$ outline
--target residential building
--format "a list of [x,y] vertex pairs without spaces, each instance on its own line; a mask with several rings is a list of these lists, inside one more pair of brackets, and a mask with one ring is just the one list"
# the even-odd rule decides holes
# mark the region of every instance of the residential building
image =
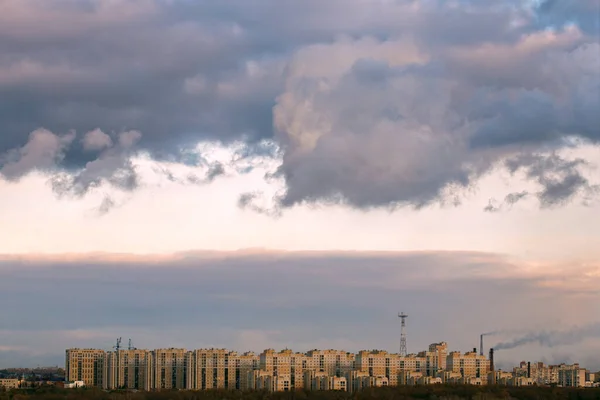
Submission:
[[22,382],[18,379],[0,379],[0,388],[5,388],[3,389],[9,390],[16,389],[20,387],[20,382]]
[[113,351],[105,354],[104,369],[104,389],[125,389],[150,390],[153,386],[153,376],[152,372],[153,368],[152,358],[152,354],[149,350],[131,349]]
[[284,375],[289,377],[289,384],[291,389],[300,389],[304,388],[304,371],[308,369],[315,369],[315,365],[311,362],[311,357],[301,353],[296,353],[287,349],[277,352],[272,349],[268,349],[259,355],[260,361],[260,369],[272,374],[275,377]]
[[187,350],[179,348],[170,348],[168,349],[159,349],[152,351],[152,360],[153,365],[152,372],[153,385],[155,389],[187,389]]
[[246,365],[242,366],[241,359],[239,355],[235,352],[224,349],[200,349],[188,353],[188,363],[187,361],[188,373],[187,388],[196,390],[217,389],[242,389],[243,384],[247,386],[247,376],[254,364]]
[[92,349],[85,349],[73,348],[66,350],[65,373],[65,378],[66,382],[83,381],[86,386],[90,386],[103,387],[104,364],[106,352],[104,350]]
[[568,365],[564,364],[560,364],[558,367],[558,385],[565,387],[584,387],[586,382],[586,371],[584,368],[580,368],[579,364]]
[[355,369],[359,371],[368,373],[368,376],[373,377],[383,377],[387,378],[386,385],[397,385],[398,381],[399,361],[399,357],[397,354],[393,354],[380,350],[375,350],[371,351],[360,351],[355,357]]
[[485,381],[490,368],[490,361],[484,356],[478,354],[476,350],[471,352],[462,353],[457,351],[448,354],[446,364],[446,370],[453,372],[460,373],[462,377],[477,378],[481,378]]

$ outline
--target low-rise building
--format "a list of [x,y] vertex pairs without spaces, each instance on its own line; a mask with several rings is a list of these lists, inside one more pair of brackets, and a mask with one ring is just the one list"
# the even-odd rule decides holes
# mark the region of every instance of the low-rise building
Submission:
[[5,388],[3,389],[9,390],[16,389],[20,387],[20,382],[22,382],[18,379],[0,379],[0,387]]
[[72,382],[68,382],[64,384],[64,388],[69,389],[82,388],[86,386],[84,381],[76,381]]

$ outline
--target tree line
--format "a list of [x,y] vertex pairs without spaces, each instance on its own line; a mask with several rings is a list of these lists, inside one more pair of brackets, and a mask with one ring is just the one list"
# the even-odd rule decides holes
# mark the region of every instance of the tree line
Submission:
[[438,400],[600,400],[600,388],[521,387],[482,386],[464,385],[428,385],[424,386],[406,386],[371,388],[352,393],[337,391],[305,391],[281,392],[215,390],[199,391],[153,391],[149,392],[137,391],[106,391],[96,388],[64,389],[51,386],[32,389],[21,389],[8,391],[0,389],[0,400],[247,400],[394,400],[415,399]]

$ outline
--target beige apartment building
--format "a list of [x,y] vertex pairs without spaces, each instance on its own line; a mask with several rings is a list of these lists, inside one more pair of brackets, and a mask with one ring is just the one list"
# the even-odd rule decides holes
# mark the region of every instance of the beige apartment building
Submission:
[[239,366],[241,371],[240,382],[240,390],[246,390],[252,388],[254,384],[252,381],[252,372],[260,369],[260,357],[252,352],[246,352],[239,356]]
[[370,377],[385,377],[386,381],[385,385],[398,385],[398,376],[400,365],[400,359],[399,355],[380,350],[374,350],[372,351],[360,351],[355,357],[355,370],[365,373]]
[[66,376],[65,378],[67,382],[82,381],[88,386],[103,387],[104,364],[106,352],[104,350],[92,349],[84,349],[74,348],[66,350],[65,371]]
[[425,353],[426,363],[426,368],[429,372],[428,376],[436,376],[439,371],[446,370],[447,362],[448,348],[448,344],[445,342],[441,342],[429,345],[429,351]]
[[398,369],[399,373],[414,372],[419,372],[425,374],[427,369],[427,361],[425,357],[422,357],[415,354],[408,354],[407,356],[398,358]]
[[305,389],[308,390],[317,390],[319,391],[332,390],[347,391],[347,380],[345,376],[332,376],[325,372],[318,372],[314,370],[307,370],[304,375]]
[[22,382],[18,379],[0,379],[0,388],[5,388],[3,389],[9,390],[16,389],[20,387],[20,382]]
[[531,363],[521,362],[518,367],[513,368],[513,375],[516,377],[530,377],[537,385],[543,385],[558,384],[558,366],[550,366],[540,362]]
[[152,351],[152,355],[154,367],[152,377],[155,389],[187,389],[187,350],[180,348],[170,348],[168,349],[159,349]]
[[188,380],[187,385],[188,389],[200,390],[213,389],[235,389],[242,390],[248,388],[248,374],[257,363],[258,357],[247,354],[240,356],[235,352],[224,349],[200,349],[188,353]]
[[446,370],[451,372],[460,373],[462,377],[475,378],[481,378],[484,382],[487,381],[487,376],[490,369],[490,361],[484,356],[478,354],[476,350],[471,352],[467,352],[463,354],[460,352],[452,352],[448,354],[446,364]]
[[346,351],[329,349],[330,350],[312,350],[306,353],[308,359],[307,368],[312,369],[318,372],[324,372],[331,376],[342,377],[350,371],[354,369],[355,365],[355,355]]
[[304,388],[304,372],[308,369],[313,369],[310,357],[302,353],[297,353],[287,349],[277,352],[272,349],[267,349],[260,354],[259,359],[259,368],[275,377],[280,376],[289,376],[289,386],[292,390]]
[[570,365],[565,364],[561,364],[557,367],[558,377],[558,385],[565,387],[584,387],[586,384],[586,370],[583,368],[581,368],[578,363]]
[[153,378],[152,374],[153,366],[152,354],[149,350],[130,349],[125,350],[120,350],[112,352],[107,352],[105,356],[103,386],[106,389],[126,389],[149,390],[153,387]]

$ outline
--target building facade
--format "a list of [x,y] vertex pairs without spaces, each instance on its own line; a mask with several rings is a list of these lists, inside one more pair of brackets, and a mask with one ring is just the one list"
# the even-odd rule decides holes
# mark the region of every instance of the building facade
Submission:
[[152,354],[149,350],[128,349],[126,350],[120,350],[112,352],[107,352],[105,356],[103,381],[105,389],[125,389],[150,390],[153,386],[153,378],[152,374],[153,368],[153,362]]
[[66,350],[65,371],[65,378],[67,382],[82,381],[88,386],[103,387],[104,365],[107,353],[103,350],[93,349],[83,349],[75,348]]
[[152,351],[153,367],[151,371],[154,388],[159,390],[166,389],[187,389],[187,350],[180,348],[170,348],[168,349],[159,349]]
[[478,354],[476,350],[473,351],[462,354],[459,352],[452,352],[448,354],[446,364],[446,370],[451,372],[460,373],[462,377],[480,378],[485,381],[490,370],[490,361],[484,356]]

